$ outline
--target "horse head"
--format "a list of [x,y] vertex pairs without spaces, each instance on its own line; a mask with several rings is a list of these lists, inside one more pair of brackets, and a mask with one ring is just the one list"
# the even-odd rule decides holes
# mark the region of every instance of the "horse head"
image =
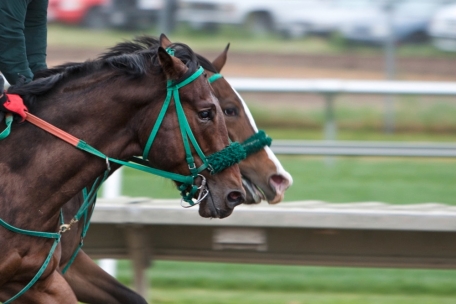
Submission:
[[[250,204],[255,203],[259,203],[262,199],[266,200],[271,204],[279,203],[283,199],[285,191],[292,185],[293,181],[292,177],[283,167],[270,148],[267,146],[258,152],[249,156],[239,164],[243,180],[243,184],[247,194],[245,203]],[[259,131],[248,107],[245,102],[235,89],[222,77],[218,76],[212,82],[212,86],[222,108],[230,138],[233,141],[243,142]],[[212,63],[215,71],[203,64],[207,71],[209,79],[214,75],[218,75],[226,63],[229,44],[224,50]]]
[[[126,160],[142,155],[150,166],[162,171],[169,171],[188,201],[193,197],[199,197],[200,206],[199,212],[202,217],[222,218],[231,214],[235,206],[242,203],[245,197],[238,166],[228,166],[215,175],[204,168],[212,169],[206,160],[230,144],[221,108],[192,50],[184,44],[175,43],[164,47],[160,46],[128,54],[115,53],[99,59],[82,63],[69,64],[43,72],[36,81],[19,87],[12,87],[12,91],[28,98],[30,112],[76,136],[111,158]],[[68,174],[78,175],[78,187],[87,186],[87,170],[93,172],[105,169],[104,161],[98,160],[93,167],[78,166],[75,162],[74,167],[67,166]],[[187,177],[188,186],[199,186],[205,181],[205,187],[201,187],[207,196],[203,199],[199,192],[187,189],[177,175]],[[92,160],[92,156],[78,154],[74,157],[80,161]],[[32,99],[38,99],[36,103]]]
[[[213,94],[212,90],[207,81],[207,76],[204,72],[201,77],[196,78],[191,84],[182,87],[179,92],[180,100],[188,123],[199,147],[192,147],[192,155],[195,161],[193,166],[197,168],[204,165],[202,159],[224,149],[229,143],[223,113],[217,100]],[[211,174],[207,169],[201,172],[197,182],[201,184],[205,180],[208,193],[205,199],[201,201],[199,212],[201,216],[221,218],[229,216],[235,207],[245,201],[245,193],[240,185],[238,165],[227,168],[216,174]],[[154,167],[181,174],[189,174],[189,167],[193,165],[182,161],[189,158],[185,151],[184,143],[186,134],[175,125],[179,123],[176,100],[174,100],[175,107],[169,108],[167,114],[171,118],[163,121],[162,126],[158,131],[155,140],[161,147],[152,148],[147,157]],[[188,75],[195,73],[187,62],[185,63],[179,59],[181,50],[180,44],[162,44],[158,49],[158,58],[169,83],[176,85],[187,79]],[[175,56],[169,55],[165,49],[174,51]],[[196,152],[201,149],[203,157]],[[150,114],[152,116],[157,115],[153,110]],[[144,143],[145,136],[140,139]],[[197,64],[194,57],[193,64]],[[200,190],[199,196],[203,195]]]

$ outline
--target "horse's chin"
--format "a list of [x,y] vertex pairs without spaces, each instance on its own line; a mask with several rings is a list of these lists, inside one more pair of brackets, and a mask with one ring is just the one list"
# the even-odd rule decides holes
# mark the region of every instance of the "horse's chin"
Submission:
[[257,204],[261,202],[261,200],[265,199],[265,197],[263,193],[259,188],[259,187],[243,176],[242,179],[242,183],[244,188],[246,192],[246,199],[245,204]]
[[221,219],[230,216],[233,211],[233,209],[228,209],[215,207],[216,205],[209,199],[205,199],[199,206],[199,213],[201,217],[208,218],[217,218]]
[[276,184],[272,178],[270,178],[269,189],[263,189],[259,186],[243,176],[242,179],[243,186],[246,192],[246,199],[245,204],[259,204],[262,200],[266,200],[270,204],[276,204],[282,201],[284,197],[285,192],[289,186],[289,184]]

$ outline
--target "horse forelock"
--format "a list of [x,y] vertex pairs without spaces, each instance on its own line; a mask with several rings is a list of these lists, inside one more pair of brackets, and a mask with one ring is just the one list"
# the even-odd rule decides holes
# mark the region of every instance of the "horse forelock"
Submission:
[[213,73],[218,73],[221,71],[217,71],[217,70],[209,60],[202,56],[198,54],[196,54],[197,58],[199,63],[204,69]]
[[194,72],[198,69],[199,65],[199,63],[198,59],[196,55],[192,50],[192,49],[185,44],[179,43],[173,43],[168,47],[174,50],[174,55],[175,57],[180,59],[187,67],[188,68],[190,73]]

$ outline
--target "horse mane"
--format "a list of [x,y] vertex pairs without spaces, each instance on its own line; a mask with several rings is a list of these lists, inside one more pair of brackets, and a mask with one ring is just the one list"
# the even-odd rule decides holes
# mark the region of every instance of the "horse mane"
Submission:
[[[146,51],[150,49],[157,48],[160,44],[159,40],[153,36],[145,35],[135,37],[132,41],[128,41],[121,43],[119,43],[115,46],[111,48],[106,52],[102,54],[97,58],[102,59],[107,59],[111,57],[118,56],[124,54],[129,54],[133,53]],[[206,70],[210,71],[214,73],[218,73],[218,72],[209,60],[199,54],[195,54],[200,65]]]
[[[19,83],[10,87],[7,92],[11,93],[21,95],[27,105],[33,104],[38,96],[47,93],[57,85],[65,81],[85,76],[91,73],[105,69],[114,72],[113,76],[125,77],[127,79],[135,79],[140,78],[149,73],[158,74],[163,73],[158,61],[157,51],[159,44],[155,38],[148,36],[140,36],[131,41],[127,41],[119,43],[101,55],[96,59],[78,63],[73,62],[67,63],[48,69],[43,70],[36,73],[34,80],[28,83]],[[180,43],[173,43],[170,47],[174,49],[174,56],[180,59],[188,68],[190,73],[195,72],[199,66],[198,60],[196,55],[187,45]]]

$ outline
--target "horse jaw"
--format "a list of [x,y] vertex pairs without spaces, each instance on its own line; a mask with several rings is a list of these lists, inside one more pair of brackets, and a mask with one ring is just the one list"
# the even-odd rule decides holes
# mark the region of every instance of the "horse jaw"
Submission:
[[[273,166],[276,170],[270,169],[268,173],[270,174],[267,178],[267,182],[261,181],[260,183],[261,177],[257,176],[254,181],[254,176],[243,176],[243,181],[244,187],[247,193],[247,198],[246,202],[259,203],[262,199],[267,200],[269,204],[277,204],[283,200],[285,192],[293,183],[293,179],[290,173],[285,170],[282,165],[273,152],[269,147],[265,147],[264,150],[267,156],[267,162],[269,162],[271,169]],[[255,132],[258,132],[258,129],[251,113],[245,102],[238,92],[233,87],[232,89],[237,95],[242,104],[245,113],[249,120],[251,125]],[[266,166],[263,162],[262,169]],[[242,174],[242,162],[240,165]],[[246,182],[246,177],[250,184]],[[252,172],[256,170],[248,170]],[[244,185],[248,185],[247,189]],[[256,165],[257,168],[260,165]]]
[[240,171],[238,165],[234,165],[223,170],[214,175],[207,172],[201,173],[208,176],[206,185],[208,192],[207,196],[203,199],[199,205],[199,213],[201,217],[212,218],[218,218],[222,219],[231,215],[235,207],[245,202],[246,194],[244,189],[242,186]]
[[268,200],[268,204],[275,204],[280,202],[284,199],[285,192],[293,183],[293,179],[290,173],[285,170],[275,155],[269,147],[264,147],[270,159],[274,164],[276,168],[276,173],[269,177],[269,183],[270,187],[274,189],[276,194],[274,198]]

